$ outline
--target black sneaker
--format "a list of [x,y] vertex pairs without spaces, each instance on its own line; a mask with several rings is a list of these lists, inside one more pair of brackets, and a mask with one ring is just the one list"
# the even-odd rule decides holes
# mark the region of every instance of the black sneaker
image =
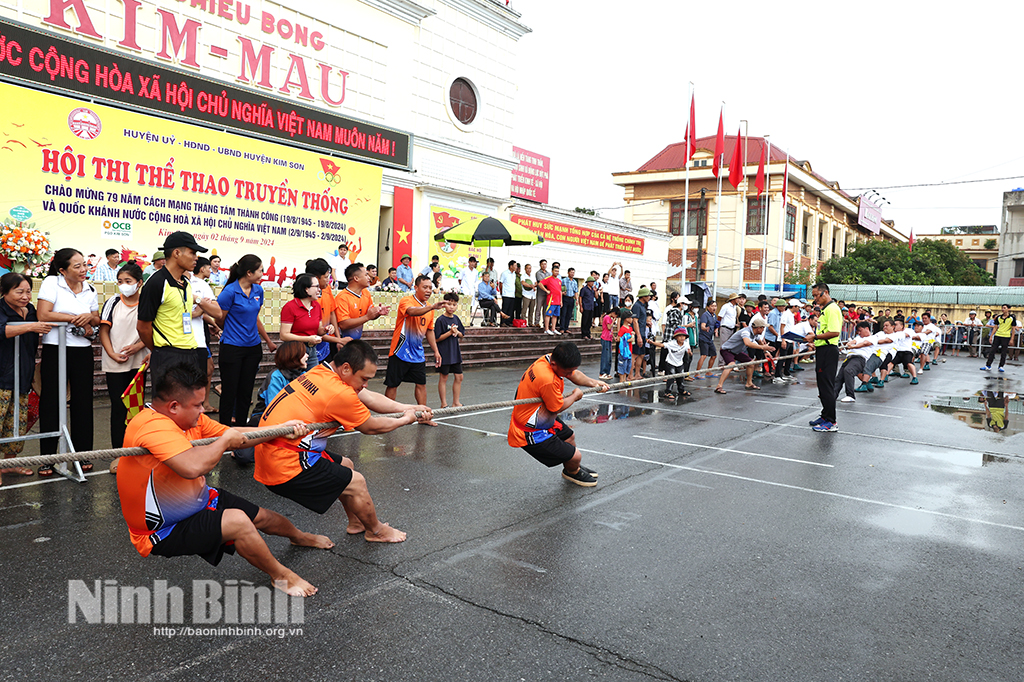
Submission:
[[563,478],[577,485],[585,487],[593,487],[597,485],[597,480],[588,472],[587,472],[581,467],[578,472],[571,474],[567,472],[563,469],[562,474]]
[[580,470],[590,475],[595,479],[597,479],[599,474],[595,471],[583,466],[584,465],[580,465]]

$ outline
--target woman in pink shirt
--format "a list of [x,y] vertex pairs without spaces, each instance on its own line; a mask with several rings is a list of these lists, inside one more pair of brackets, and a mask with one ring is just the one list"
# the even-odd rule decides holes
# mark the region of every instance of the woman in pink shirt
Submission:
[[600,367],[600,378],[605,379],[610,379],[611,375],[614,343],[618,318],[617,315],[613,315],[613,311],[610,310],[605,312],[602,318],[602,326],[601,339],[602,351]]

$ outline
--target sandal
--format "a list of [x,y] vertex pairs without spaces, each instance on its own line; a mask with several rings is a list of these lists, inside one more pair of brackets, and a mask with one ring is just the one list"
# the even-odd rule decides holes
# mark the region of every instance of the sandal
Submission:
[[720,387],[716,387],[714,390],[715,393],[722,394],[724,394],[728,393]]
[[37,472],[40,477],[49,477],[54,474],[53,465],[44,465],[38,468]]
[[80,460],[79,463],[81,469],[83,473],[91,472],[94,467],[93,463],[89,460]]
[[745,385],[745,390],[760,390],[760,387],[756,385]]

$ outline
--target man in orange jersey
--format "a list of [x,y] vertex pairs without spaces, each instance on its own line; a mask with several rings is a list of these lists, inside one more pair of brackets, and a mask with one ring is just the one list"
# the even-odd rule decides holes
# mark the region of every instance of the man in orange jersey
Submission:
[[[152,454],[121,458],[117,471],[117,485],[124,518],[128,525],[132,542],[141,555],[177,556],[197,555],[216,566],[225,553],[237,553],[272,578],[276,587],[296,597],[315,594],[316,588],[276,561],[259,532],[290,538],[292,544],[327,549],[335,544],[326,537],[302,532],[281,515],[262,508],[223,489],[208,486],[205,477],[227,451],[263,440],[246,440],[242,433],[254,429],[226,427],[206,417],[202,407],[206,392],[206,374],[191,365],[172,365],[154,386],[154,402],[128,423],[125,439],[125,447],[144,447]],[[296,438],[309,432],[300,422],[289,422]],[[212,437],[218,438],[212,445],[192,446],[191,440]]]
[[575,484],[586,487],[596,486],[598,473],[581,465],[581,453],[576,447],[574,432],[557,417],[558,413],[568,408],[582,397],[582,391],[577,388],[567,396],[563,396],[565,377],[578,386],[595,387],[604,392],[610,387],[604,382],[589,378],[578,369],[581,363],[581,353],[573,342],[562,342],[557,345],[551,354],[543,356],[533,363],[522,376],[515,399],[541,398],[543,402],[518,405],[514,407],[508,432],[509,446],[521,448],[547,467],[562,465],[562,477]]
[[397,388],[404,380],[415,384],[414,397],[417,403],[426,404],[426,377],[423,341],[427,340],[433,352],[436,366],[440,366],[440,357],[434,334],[434,311],[443,307],[443,301],[428,303],[433,290],[432,280],[423,274],[415,278],[413,293],[401,299],[398,309],[395,328],[390,348],[387,369],[384,383],[386,387],[385,396],[393,400],[397,394]]
[[359,340],[362,334],[363,325],[367,322],[377,319],[389,311],[388,307],[374,305],[369,290],[369,276],[362,263],[353,263],[345,269],[346,285],[335,297],[335,311],[339,336]]
[[[369,435],[382,434],[414,422],[431,423],[432,411],[425,406],[401,404],[364,388],[376,373],[376,354],[367,342],[352,340],[337,353],[330,364],[321,364],[288,384],[271,402],[263,414],[260,425],[265,427],[287,420],[297,420],[303,423],[340,422],[342,430],[356,430]],[[337,430],[332,428],[293,438],[276,438],[256,447],[255,478],[274,493],[288,498],[317,513],[324,513],[339,499],[348,517],[347,534],[364,533],[365,540],[376,542],[402,542],[407,535],[379,520],[364,477],[353,469],[353,461],[343,456],[338,464],[323,453],[327,438]],[[370,410],[380,413],[404,412],[401,418],[371,416]]]

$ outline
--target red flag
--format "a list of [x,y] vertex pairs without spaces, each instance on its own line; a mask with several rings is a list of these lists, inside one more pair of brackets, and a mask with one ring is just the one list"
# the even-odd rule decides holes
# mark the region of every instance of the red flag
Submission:
[[789,157],[787,153],[786,165],[784,171],[784,176],[782,192],[782,200],[785,205],[788,198],[788,173]]
[[742,138],[738,129],[734,151],[730,162],[729,181],[732,186],[737,189],[744,175],[742,153]]
[[759,164],[755,181],[755,186],[757,189],[757,196],[760,196],[763,192],[765,188],[765,175],[766,153],[766,146],[762,140]]
[[911,226],[911,229],[909,239],[909,250],[912,254],[912,251],[915,239],[914,238],[913,228]]
[[137,371],[135,376],[131,381],[122,394],[121,398],[127,410],[125,425],[140,412],[144,404],[144,399],[146,372],[150,363],[150,358],[147,358]]
[[713,173],[716,178],[719,177],[719,173],[724,155],[725,144],[724,135],[724,130],[722,113],[720,110],[720,118],[716,140],[713,164]]
[[696,148],[695,121],[695,107],[694,96],[691,96],[691,103],[689,121],[687,132],[688,148],[689,146],[687,161],[691,160],[695,154]]

